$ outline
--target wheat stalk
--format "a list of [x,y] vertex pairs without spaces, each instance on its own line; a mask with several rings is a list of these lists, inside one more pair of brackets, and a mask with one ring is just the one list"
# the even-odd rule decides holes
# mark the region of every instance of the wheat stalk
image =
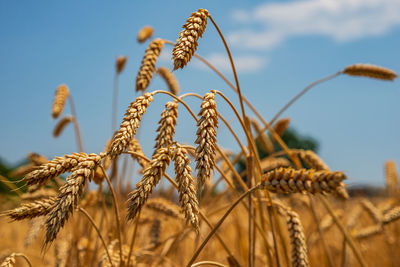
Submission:
[[57,198],[55,197],[48,197],[50,198],[37,200],[29,203],[26,203],[17,208],[14,209],[6,212],[4,214],[14,220],[24,220],[22,219],[32,218],[40,216],[47,215],[51,209],[52,205],[53,205]]
[[262,187],[272,192],[279,193],[295,193],[299,192],[304,193],[308,192],[313,194],[318,193],[335,193],[339,187],[343,186],[342,181],[347,178],[342,172],[320,171],[302,169],[298,170],[290,168],[279,168],[267,173],[263,176]]
[[68,87],[65,85],[63,84],[59,86],[58,87],[56,90],[55,96],[52,108],[52,114],[53,118],[58,118],[59,116],[62,112],[64,108],[66,100],[69,96],[70,93]]
[[197,231],[199,227],[198,216],[199,211],[198,202],[196,194],[196,187],[194,179],[191,173],[190,160],[187,155],[187,151],[182,147],[178,144],[176,144],[176,147],[173,153],[173,158],[175,165],[176,180],[178,185],[179,196],[179,200],[181,204],[182,209],[188,222],[189,222]]
[[343,74],[344,73],[351,76],[361,76],[378,79],[385,80],[390,80],[390,81],[394,80],[397,76],[397,74],[393,71],[389,69],[382,67],[374,65],[368,64],[355,64],[353,65],[348,66],[343,70]]
[[281,118],[283,119],[279,119],[274,125],[274,131],[280,136],[284,135],[283,134],[289,126],[290,122],[290,118]]
[[68,124],[72,122],[73,121],[73,117],[71,116],[66,116],[60,120],[55,127],[53,131],[53,135],[55,138],[59,136]]
[[119,74],[123,71],[127,61],[127,57],[123,56],[118,56],[116,60],[115,67],[116,69],[116,73]]
[[177,95],[178,95],[180,90],[178,82],[172,72],[170,72],[168,68],[164,67],[159,67],[156,72],[164,79],[167,84],[169,90],[172,94]]
[[215,97],[215,93],[206,93],[201,104],[201,109],[198,115],[202,117],[200,119],[197,123],[197,138],[195,142],[197,144],[196,151],[196,169],[198,170],[197,175],[197,186],[198,190],[201,190],[206,180],[211,179],[213,169],[215,165],[216,137],[216,129],[218,126],[218,115],[216,107]]
[[160,54],[164,44],[164,40],[158,38],[158,39],[153,40],[149,45],[145,52],[144,56],[141,63],[141,66],[137,75],[136,80],[136,91],[144,91],[148,86],[155,71],[155,67],[157,59],[158,58]]
[[154,147],[156,150],[162,147],[168,147],[172,145],[175,132],[175,126],[177,122],[178,110],[178,103],[174,101],[165,103],[165,109],[161,112],[161,117],[158,124],[159,124],[157,131],[156,143]]
[[137,38],[138,42],[141,43],[145,42],[147,39],[151,38],[154,32],[153,28],[149,26],[144,26],[143,28],[139,30]]
[[27,185],[32,185],[36,184],[41,185],[45,184],[47,181],[56,177],[65,172],[71,171],[75,167],[85,158],[87,157],[87,154],[83,153],[74,153],[70,155],[66,155],[63,157],[58,157],[40,166],[38,169],[31,172],[26,175],[23,180],[25,181]]
[[153,99],[152,94],[146,92],[143,96],[139,96],[135,101],[131,103],[125,114],[123,121],[120,126],[120,128],[114,136],[109,152],[111,158],[114,158],[121,154],[127,147],[132,137],[135,135],[136,131],[140,124],[141,119],[150,103]]
[[206,9],[200,9],[190,15],[186,23],[182,26],[183,30],[181,31],[172,52],[174,63],[174,70],[177,70],[178,68],[182,68],[187,65],[197,48],[198,44],[197,42],[199,37],[202,37],[207,25],[207,18],[209,14]]
[[54,202],[48,215],[46,222],[46,235],[45,246],[54,240],[58,232],[62,228],[77,205],[79,200],[79,197],[82,193],[86,182],[93,177],[95,167],[99,165],[101,161],[101,157],[96,154],[89,154],[85,159],[79,163],[77,167],[73,169],[72,174],[67,179],[65,184],[60,189],[60,193],[57,198],[56,202]]
[[396,193],[398,189],[398,174],[396,168],[396,164],[394,161],[390,160],[385,162],[385,174],[386,186],[388,191],[390,195],[394,196]]
[[149,166],[144,170],[144,174],[142,180],[136,185],[136,189],[130,193],[130,196],[128,200],[128,210],[127,219],[134,219],[139,211],[140,211],[147,200],[149,195],[151,194],[155,186],[157,185],[170,162],[171,158],[169,148],[161,148],[157,150],[149,164]]
[[272,142],[268,136],[263,130],[261,126],[255,119],[251,119],[251,124],[256,132],[257,133],[257,137],[256,140],[259,144],[262,149],[269,154],[273,153],[274,151],[274,146]]

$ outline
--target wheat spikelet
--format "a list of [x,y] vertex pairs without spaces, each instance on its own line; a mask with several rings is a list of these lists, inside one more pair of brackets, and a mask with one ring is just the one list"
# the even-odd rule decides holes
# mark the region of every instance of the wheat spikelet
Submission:
[[155,70],[155,67],[158,56],[159,56],[165,42],[161,39],[154,39],[149,45],[145,52],[145,54],[142,60],[140,69],[137,75],[136,80],[136,91],[144,91],[148,86]]
[[50,198],[37,200],[29,203],[26,203],[15,209],[8,211],[3,214],[5,214],[9,217],[14,220],[21,220],[29,218],[32,218],[40,216],[47,215],[57,198],[55,197],[48,197]]
[[181,205],[183,211],[188,222],[189,222],[197,231],[199,227],[198,216],[199,211],[198,202],[196,194],[196,188],[194,179],[191,173],[190,160],[187,155],[186,149],[182,148],[179,144],[176,144],[175,150],[173,154],[173,158],[175,165],[176,180],[178,184],[179,198]]
[[375,222],[376,223],[381,224],[383,219],[383,215],[381,211],[377,209],[373,203],[367,199],[362,199],[361,202],[363,208],[368,212]]
[[[137,139],[133,137],[130,142],[128,148],[129,151],[131,151],[135,152],[144,156],[144,152],[143,152],[141,147]],[[148,163],[144,158],[131,154],[132,159],[137,161],[142,168],[143,169],[147,168],[148,167]]]
[[262,149],[263,150],[269,154],[273,153],[274,151],[274,146],[272,142],[268,136],[265,132],[266,131],[262,131],[262,127],[261,126],[255,119],[251,119],[251,124],[256,132],[256,133],[258,136],[256,139]]
[[36,238],[42,228],[44,223],[45,223],[45,217],[41,216],[43,217],[32,218],[34,219],[30,220],[30,224],[29,229],[27,235],[24,240],[24,246],[25,248],[31,245],[32,243]]
[[290,166],[290,162],[285,158],[280,157],[278,158],[267,158],[269,157],[265,158],[260,162],[261,168],[264,173],[280,167],[286,167]]
[[386,224],[394,221],[400,218],[400,207],[396,207],[386,212],[383,216],[383,223]]
[[300,169],[299,171],[291,168],[279,168],[267,173],[263,176],[262,187],[272,192],[283,193],[295,193],[299,192],[303,193],[307,192],[312,194],[319,193],[333,193],[337,191],[338,187],[343,186],[342,181],[347,178],[342,172],[320,171]]
[[1,267],[13,267],[16,261],[15,259],[16,255],[17,254],[13,253],[12,254],[5,258],[0,266]]
[[95,168],[101,161],[101,157],[96,154],[89,154],[84,160],[80,162],[76,168],[74,168],[72,174],[67,179],[65,184],[60,188],[60,192],[55,203],[52,206],[46,221],[46,235],[45,246],[54,240],[56,236],[76,207],[85,185],[87,181],[91,179],[94,173]]
[[63,157],[58,157],[40,166],[38,169],[31,172],[26,175],[23,180],[25,181],[27,185],[32,185],[37,184],[42,185],[49,180],[54,178],[65,172],[71,171],[75,167],[77,166],[79,162],[87,156],[84,152],[80,153],[74,153],[70,155],[66,155]]
[[32,152],[28,154],[28,158],[29,162],[37,166],[44,164],[48,162],[48,159],[44,156],[37,153],[34,153]]
[[302,225],[299,217],[297,213],[290,209],[286,209],[286,219],[292,250],[291,254],[292,260],[292,267],[300,267],[309,266],[308,258],[307,253],[307,248],[306,244]]
[[383,231],[382,224],[375,224],[377,225],[373,225],[365,227],[355,231],[353,234],[353,236],[357,239],[361,239],[366,238],[371,236],[382,232]]
[[134,255],[132,253],[129,266],[127,265],[130,248],[130,247],[124,244],[122,247],[122,258],[123,264],[120,264],[120,255],[119,251],[118,246],[119,243],[117,239],[115,239],[107,246],[107,250],[109,251],[112,264],[112,266],[110,263],[108,257],[106,253],[103,253],[101,260],[103,264],[100,266],[109,267],[113,267],[111,266],[118,267],[116,266],[132,267],[136,266],[136,260]]
[[161,114],[161,118],[158,123],[159,125],[157,131],[156,143],[154,147],[155,151],[162,147],[168,147],[172,145],[175,132],[175,126],[177,122],[178,110],[178,103],[174,101],[165,103],[165,108]]
[[153,100],[152,94],[146,92],[143,96],[139,96],[135,101],[131,103],[125,114],[123,121],[120,126],[120,128],[114,136],[109,152],[111,158],[114,158],[122,153],[127,147],[131,139],[135,134],[136,130],[139,126],[143,115],[146,111],[149,105]]
[[151,38],[154,32],[153,28],[149,26],[144,26],[138,33],[137,39],[139,43],[143,43],[144,42],[148,39]]
[[153,198],[148,200],[145,207],[147,208],[163,214],[170,217],[175,218],[181,218],[181,217],[178,206],[164,198]]
[[207,25],[207,18],[209,14],[206,9],[200,9],[190,15],[186,23],[182,26],[183,30],[179,34],[180,36],[177,41],[172,53],[174,62],[174,70],[185,67],[184,66],[188,63],[195,52],[197,48],[198,44],[197,42],[199,37],[202,37]]
[[303,161],[307,164],[308,167],[317,170],[329,170],[329,168],[321,158],[315,153],[311,150],[300,150],[299,153],[299,155]]
[[156,72],[164,79],[167,84],[168,87],[170,92],[175,95],[179,95],[178,94],[180,90],[178,82],[174,75],[170,72],[168,68],[163,67],[159,67]]
[[53,131],[53,135],[55,138],[59,136],[67,125],[73,121],[73,117],[71,116],[66,116],[60,120],[55,127]]
[[382,67],[374,65],[368,64],[355,64],[346,67],[343,72],[344,73],[351,76],[361,76],[378,79],[385,80],[390,80],[390,81],[394,80],[397,76],[397,74],[393,71],[389,69]]
[[127,60],[127,57],[123,56],[118,56],[116,60],[115,66],[116,70],[116,73],[119,74],[123,71]]
[[396,195],[398,184],[398,174],[396,168],[396,164],[394,161],[390,160],[385,162],[385,170],[386,186],[389,193],[389,194],[393,196]]
[[157,246],[158,245],[160,241],[161,227],[161,223],[160,219],[156,218],[155,218],[152,223],[149,234],[150,238],[150,242],[155,246]]
[[202,116],[201,117],[197,124],[198,128],[197,133],[197,138],[195,142],[197,144],[196,151],[196,169],[198,170],[197,175],[197,186],[198,190],[201,190],[204,184],[207,179],[211,179],[213,169],[215,165],[216,137],[216,129],[218,126],[218,115],[216,107],[215,97],[215,93],[207,93],[203,98],[201,105],[201,109],[198,115]]
[[62,112],[64,108],[67,97],[68,99],[69,94],[69,90],[67,86],[63,84],[59,86],[58,87],[56,91],[54,100],[52,108],[52,114],[53,118],[58,118],[59,116]]
[[290,118],[284,118],[280,119],[275,123],[274,128],[275,132],[280,136],[282,136],[284,132],[285,132],[288,127],[290,123]]
[[147,200],[149,195],[151,194],[155,186],[157,185],[170,162],[171,158],[169,148],[159,148],[150,162],[148,167],[144,170],[144,174],[142,180],[136,185],[136,189],[130,193],[130,196],[128,200],[128,210],[127,219],[134,219],[139,211],[140,211]]

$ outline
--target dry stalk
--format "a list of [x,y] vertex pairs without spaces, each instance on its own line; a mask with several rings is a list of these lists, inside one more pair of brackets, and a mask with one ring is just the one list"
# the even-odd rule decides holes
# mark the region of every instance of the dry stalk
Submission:
[[159,121],[159,125],[157,131],[156,143],[154,147],[156,152],[160,148],[164,147],[168,147],[172,145],[175,132],[175,126],[177,122],[178,110],[178,104],[176,101],[166,102],[164,109],[161,114],[161,118]]
[[64,84],[63,84],[59,86],[58,87],[56,90],[55,96],[52,108],[52,114],[53,118],[58,118],[59,116],[62,112],[64,108],[66,100],[69,96],[70,93],[68,87]]
[[130,141],[135,134],[138,127],[139,127],[141,119],[150,103],[153,101],[153,94],[149,93],[145,93],[143,96],[139,96],[135,101],[131,103],[125,114],[124,118],[117,133],[114,135],[110,150],[109,151],[111,158],[114,158],[121,154],[128,146]]
[[152,27],[150,26],[145,26],[139,30],[137,38],[138,42],[141,43],[145,42],[145,41],[153,36],[154,31]]
[[337,193],[337,189],[343,186],[342,181],[347,178],[342,172],[320,171],[302,169],[298,170],[290,168],[279,168],[267,173],[263,176],[262,187],[272,192],[283,193],[305,193],[307,192],[312,194],[319,193]]
[[159,148],[156,152],[149,164],[149,167],[144,170],[144,174],[142,180],[136,185],[136,189],[130,193],[130,196],[128,200],[128,211],[127,218],[130,220],[135,218],[137,214],[141,210],[143,206],[146,202],[149,196],[162,177],[164,173],[166,168],[169,164],[171,159],[169,148]]
[[254,119],[253,119],[250,121],[257,134],[256,140],[260,145],[263,150],[269,154],[273,153],[274,151],[274,146],[268,135],[263,130],[260,124]]
[[215,165],[216,137],[216,129],[218,126],[218,114],[216,109],[215,94],[213,93],[208,93],[203,97],[203,101],[201,105],[201,109],[198,115],[201,116],[197,123],[198,128],[197,133],[197,138],[195,142],[197,144],[196,151],[196,169],[198,170],[197,175],[197,186],[198,190],[201,190],[206,180],[212,178],[212,172]]
[[126,64],[127,58],[126,56],[118,56],[116,60],[115,66],[116,70],[116,73],[119,74],[124,70]]
[[73,117],[71,116],[66,116],[60,120],[55,127],[53,131],[53,136],[56,138],[60,136],[60,135],[63,131],[67,125],[73,121]]
[[161,39],[154,39],[149,45],[145,52],[144,56],[142,60],[141,66],[136,78],[136,91],[144,91],[148,86],[155,71],[155,68],[156,62],[160,54],[164,44],[164,41]]
[[393,71],[389,69],[382,67],[374,65],[368,64],[355,64],[353,65],[347,66],[343,71],[343,73],[352,76],[361,76],[378,79],[391,81],[395,79],[398,75]]
[[385,171],[386,185],[388,192],[391,196],[395,196],[398,191],[398,181],[399,177],[396,168],[396,164],[394,161],[390,160],[387,160],[385,164]]
[[164,67],[159,67],[157,70],[157,74],[159,74],[165,81],[167,85],[170,92],[175,95],[178,95],[180,90],[178,82],[172,72],[170,72],[168,68]]
[[175,165],[176,181],[178,185],[179,196],[179,200],[183,211],[188,222],[198,231],[199,227],[198,215],[199,211],[198,202],[196,192],[196,187],[195,183],[194,178],[191,173],[190,160],[187,155],[187,151],[178,144],[176,144],[176,147],[173,153],[173,158]]
[[283,119],[279,119],[274,125],[274,129],[276,133],[280,136],[284,135],[283,134],[289,126],[290,122],[290,118],[281,118]]
[[180,36],[177,40],[172,52],[174,63],[174,71],[187,65],[196,50],[198,45],[197,41],[203,34],[206,28],[207,23],[208,11],[200,8],[195,13],[194,11],[188,19],[186,23],[182,26],[183,30],[179,34]]

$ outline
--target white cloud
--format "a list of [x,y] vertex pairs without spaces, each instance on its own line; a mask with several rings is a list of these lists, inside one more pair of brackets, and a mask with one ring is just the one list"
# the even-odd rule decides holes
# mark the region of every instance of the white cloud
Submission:
[[[308,35],[314,34],[328,36],[339,42],[351,41],[365,37],[384,34],[393,28],[400,25],[400,0],[302,0],[282,3],[268,3],[260,5],[251,11],[241,10],[236,10],[231,14],[234,20],[245,24],[245,28],[228,34],[228,38],[232,44],[240,47],[256,49],[270,49],[275,47],[288,38],[293,36]],[[255,26],[263,28],[260,30],[254,30]]]
[[[233,58],[237,72],[240,73],[250,73],[258,71],[266,65],[267,61],[265,57],[249,55],[241,55],[239,56],[233,56]],[[213,53],[204,57],[219,70],[225,72],[231,71],[231,67],[229,59],[226,53]],[[194,63],[194,66],[200,69],[208,69],[201,61],[196,60]]]

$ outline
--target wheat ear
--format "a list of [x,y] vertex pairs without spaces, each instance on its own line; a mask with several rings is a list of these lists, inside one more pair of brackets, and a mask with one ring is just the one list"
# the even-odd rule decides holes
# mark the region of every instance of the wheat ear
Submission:
[[144,174],[142,180],[136,185],[136,189],[130,193],[130,196],[128,200],[128,212],[127,217],[129,220],[135,218],[137,214],[142,208],[146,202],[149,196],[162,177],[164,173],[166,168],[169,164],[171,159],[169,148],[159,148],[150,162],[148,167],[144,170]]
[[179,196],[179,200],[183,211],[188,222],[190,222],[193,227],[198,231],[199,225],[198,216],[199,210],[197,197],[196,192],[196,187],[194,179],[191,173],[190,160],[187,155],[187,151],[182,147],[178,144],[176,144],[176,147],[173,153],[173,158],[175,165],[176,180],[178,185]]
[[361,202],[363,208],[368,212],[375,222],[375,223],[382,224],[383,220],[383,215],[381,211],[377,209],[377,208],[372,202],[367,199],[362,199]]
[[136,80],[136,91],[144,91],[148,86],[155,71],[155,68],[156,62],[160,54],[164,44],[164,41],[161,39],[154,39],[149,45],[145,52],[144,56],[142,60],[141,66],[137,75]]
[[283,119],[279,119],[274,125],[274,129],[276,133],[280,136],[284,135],[283,134],[289,126],[290,122],[290,118],[281,118]]
[[151,38],[154,32],[153,28],[149,26],[145,26],[139,30],[137,38],[138,42],[141,43],[145,42],[147,39]]
[[361,239],[369,237],[377,234],[382,232],[383,230],[382,224],[375,224],[377,225],[373,225],[362,228],[358,230],[354,231],[353,236],[357,239]]
[[124,118],[117,133],[114,135],[112,143],[109,152],[111,158],[114,158],[121,154],[127,147],[132,137],[135,135],[136,131],[140,124],[141,119],[150,103],[154,100],[151,93],[146,93],[142,96],[139,96],[135,101],[131,103],[125,114]]
[[180,33],[175,46],[172,53],[174,62],[174,70],[177,70],[178,68],[182,68],[187,65],[196,50],[198,45],[197,41],[203,34],[206,28],[207,22],[207,18],[209,14],[206,9],[200,9],[190,15],[187,21],[182,27],[183,29]]
[[53,205],[57,198],[55,197],[48,197],[50,198],[37,200],[29,203],[24,204],[19,207],[9,211],[5,212],[4,214],[14,220],[21,220],[29,218],[31,219],[32,218],[40,216],[47,215],[51,209],[52,205]]
[[63,131],[67,125],[73,121],[73,117],[71,116],[66,116],[60,120],[55,127],[53,131],[53,135],[55,138],[60,136],[60,135]]
[[303,229],[300,219],[297,213],[291,210],[287,210],[287,225],[289,233],[291,246],[292,246],[292,267],[302,267],[309,266],[307,251]]
[[285,158],[280,157],[278,158],[269,158],[267,157],[260,161],[260,164],[261,168],[264,173],[280,167],[286,167],[290,166],[290,162]]
[[36,166],[38,166],[44,164],[48,162],[48,159],[44,156],[37,153],[34,153],[32,152],[28,154],[28,160],[33,164]]
[[46,222],[46,235],[45,246],[50,243],[55,239],[58,232],[62,228],[77,205],[79,200],[79,197],[82,193],[86,182],[93,177],[95,167],[99,165],[101,161],[101,157],[96,154],[90,154],[74,168],[71,174],[67,179],[65,184],[60,189],[60,193],[57,198],[56,202],[54,202],[49,213],[48,214]]
[[155,151],[160,148],[164,147],[168,147],[172,145],[175,132],[175,126],[177,122],[178,110],[178,103],[174,101],[165,103],[165,108],[161,114],[161,118],[158,123],[159,125],[157,131],[157,136],[155,140],[156,142],[154,147]]
[[300,158],[306,163],[308,167],[317,170],[329,170],[329,168],[325,162],[315,153],[311,150],[300,150],[299,153]]
[[215,165],[216,137],[216,129],[218,126],[218,115],[216,107],[215,97],[215,93],[207,93],[203,98],[201,105],[201,109],[198,115],[202,117],[200,119],[197,123],[198,130],[197,131],[197,138],[195,142],[197,144],[196,151],[196,169],[198,170],[197,175],[197,186],[198,190],[201,190],[204,184],[207,179],[211,179],[213,169]]
[[160,219],[156,218],[155,218],[152,223],[149,234],[150,238],[150,242],[155,246],[156,246],[159,244],[161,231],[161,223]]
[[339,187],[343,186],[342,181],[347,178],[342,172],[320,171],[302,169],[298,170],[290,168],[279,168],[267,173],[263,176],[262,187],[272,192],[283,193],[295,193],[299,192],[304,193],[308,192],[312,194],[319,193],[336,193]]
[[398,75],[393,71],[389,69],[382,67],[374,65],[368,64],[355,64],[353,65],[348,66],[343,70],[343,74],[344,73],[351,76],[361,76],[378,79],[391,81],[395,79]]
[[400,218],[400,207],[398,206],[386,212],[383,216],[383,223],[386,224],[387,224],[396,220]]
[[58,118],[59,116],[62,112],[64,108],[65,104],[66,101],[70,93],[68,87],[64,84],[63,84],[59,86],[58,87],[56,90],[55,96],[52,108],[52,114],[53,118]]
[[0,267],[13,267],[16,261],[15,259],[16,257],[20,257],[24,258],[27,263],[28,263],[30,267],[32,267],[32,265],[28,258],[25,254],[19,253],[12,253],[12,254],[5,258],[1,264]]
[[123,56],[118,56],[115,63],[116,73],[119,74],[124,70],[127,60],[127,57]]
[[179,219],[182,217],[179,211],[179,209],[177,205],[163,198],[153,198],[148,200],[145,207],[147,208],[163,214],[170,217]]
[[42,165],[37,169],[29,173],[25,176],[23,180],[25,181],[27,185],[32,185],[36,184],[41,185],[65,172],[68,172],[78,165],[80,161],[84,160],[87,156],[87,154],[83,153],[74,153],[70,155],[66,155],[63,157],[58,157]]
[[389,194],[393,196],[396,195],[396,194],[398,190],[398,174],[396,168],[396,164],[394,161],[390,160],[385,162],[385,174],[386,186],[389,193]]
[[170,92],[175,95],[178,95],[180,90],[178,82],[172,72],[170,72],[168,68],[164,67],[159,67],[157,70],[157,74],[159,74],[165,81],[167,85]]

